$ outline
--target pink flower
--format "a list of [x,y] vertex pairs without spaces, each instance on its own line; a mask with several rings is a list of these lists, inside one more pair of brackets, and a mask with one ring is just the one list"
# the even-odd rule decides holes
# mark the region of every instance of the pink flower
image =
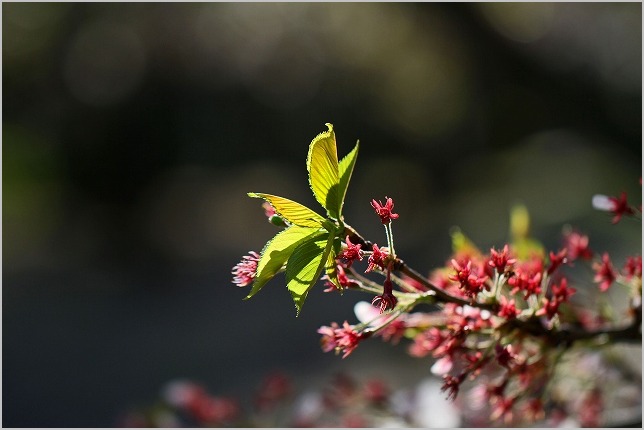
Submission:
[[334,322],[329,326],[322,326],[317,332],[322,335],[321,342],[321,346],[324,352],[328,352],[334,350],[337,352],[345,352],[342,358],[346,358],[358,345],[361,340],[367,337],[364,333],[357,332],[346,320],[341,328]]
[[253,251],[249,251],[249,255],[244,256],[241,261],[233,267],[232,272],[234,276],[232,282],[238,286],[243,287],[251,284],[254,280],[256,275],[257,265],[260,258],[260,255]]
[[457,377],[450,375],[444,375],[443,378],[444,383],[442,387],[441,386],[441,391],[447,391],[447,399],[454,400],[458,395],[459,390],[460,386],[464,379],[466,375],[462,374]]
[[324,326],[320,327],[317,332],[322,335],[320,342],[323,352],[329,352],[333,350],[337,347],[336,334],[335,336],[336,330],[340,328],[337,323],[333,322],[332,321],[331,326]]
[[595,272],[594,282],[599,283],[599,288],[601,292],[607,291],[616,278],[616,274],[612,264],[608,253],[603,253],[601,263],[596,262],[592,265]]
[[274,208],[270,203],[266,202],[265,201],[262,205],[263,210],[264,208],[265,216],[270,219],[272,216],[276,215],[276,212]]
[[551,251],[549,254],[550,261],[550,265],[547,271],[549,275],[553,273],[561,264],[565,264],[567,261],[566,257],[567,253],[567,248],[562,249],[556,254]]
[[385,205],[382,205],[382,203],[373,199],[371,203],[372,207],[374,208],[376,213],[380,218],[383,225],[389,224],[392,220],[396,219],[400,216],[392,212],[394,206],[393,199],[385,197],[387,199]]
[[619,198],[602,195],[597,195],[593,196],[592,203],[595,208],[613,213],[612,223],[615,224],[619,222],[623,215],[634,215],[635,211],[632,207],[628,205],[626,192],[622,192]]
[[381,268],[379,269],[384,270],[385,266],[385,260],[387,259],[388,255],[385,248],[379,248],[377,244],[373,244],[372,253],[369,257],[368,262],[368,266],[364,273],[369,272],[376,268]]
[[441,357],[447,355],[453,355],[461,351],[466,337],[466,330],[459,330],[452,332],[448,333],[446,338],[444,342],[438,347],[433,351],[433,357]]
[[264,202],[262,205],[265,215],[269,222],[277,226],[283,227],[288,225],[282,217],[276,212],[274,207],[268,202]]
[[[359,284],[348,277],[342,265],[336,265],[337,277],[340,286],[346,288],[357,287]],[[324,275],[321,279],[325,281],[325,286],[327,287],[323,292],[330,292],[338,290],[337,286],[329,279],[328,275]]]
[[561,304],[561,301],[555,297],[549,299],[547,298],[543,298],[542,301],[543,306],[536,312],[536,316],[541,316],[546,315],[548,320],[551,320],[558,312],[559,305]]
[[512,294],[516,294],[521,291],[524,293],[524,299],[527,299],[531,294],[537,295],[541,293],[542,272],[530,270],[530,268],[517,269],[514,276],[509,278],[508,282],[513,288],[511,292]]
[[559,284],[552,284],[551,289],[551,297],[542,299],[542,306],[536,313],[537,316],[541,316],[546,315],[549,321],[558,313],[558,311],[560,304],[568,301],[570,297],[577,291],[574,288],[568,287],[566,278],[562,278]]
[[508,319],[512,319],[516,317],[519,313],[516,307],[514,299],[509,300],[504,296],[500,296],[500,308],[497,316]]
[[383,293],[383,295],[377,296],[372,300],[372,305],[380,308],[380,314],[395,307],[397,303],[397,299],[393,294],[389,293]]
[[464,370],[466,372],[470,375],[470,379],[472,379],[479,375],[485,365],[489,362],[490,358],[489,356],[484,356],[483,352],[477,351],[472,354],[465,354],[463,358],[464,358],[467,365]]
[[588,236],[575,232],[571,232],[564,236],[564,245],[567,250],[567,254],[569,261],[573,261],[579,258],[586,259],[586,260],[592,258],[593,252],[589,247],[589,240]]
[[415,357],[424,357],[437,348],[446,340],[446,337],[440,329],[436,327],[432,327],[427,330],[414,336],[413,343],[409,346],[409,354]]
[[167,386],[164,391],[164,399],[171,405],[188,413],[201,424],[209,424],[213,426],[225,426],[226,423],[230,423],[238,418],[240,411],[239,405],[234,400],[223,397],[212,397],[208,393],[201,385],[186,381],[174,381]]
[[385,342],[391,341],[394,345],[398,343],[404,336],[407,329],[407,323],[402,319],[398,318],[388,323],[383,329],[381,329],[378,333],[382,338]]
[[347,235],[345,240],[346,242],[346,247],[343,251],[338,254],[338,258],[344,261],[347,268],[351,267],[352,263],[356,260],[362,261],[363,257],[361,248],[361,244],[353,244],[350,240],[349,236]]
[[497,272],[500,274],[504,273],[506,266],[514,264],[517,260],[514,258],[510,258],[509,253],[509,248],[507,244],[503,247],[503,250],[499,252],[492,248],[490,251],[491,253],[488,263],[490,267],[496,268]]
[[642,256],[638,256],[632,257],[629,256],[623,269],[626,278],[630,280],[633,277],[642,278]]
[[501,383],[497,384],[499,385],[490,384],[486,386],[485,395],[486,399],[491,402],[496,401],[504,396],[505,390],[509,382],[509,378],[506,376]]
[[515,398],[505,397],[499,397],[495,403],[491,414],[490,418],[493,422],[503,417],[505,424],[510,424],[513,418],[513,414],[512,410],[515,402]]
[[386,274],[388,275],[383,285],[383,294],[375,297],[372,301],[372,305],[380,308],[380,312],[381,314],[386,311],[392,309],[396,306],[397,302],[396,298],[393,294],[393,285],[389,277],[389,272]]
[[553,296],[557,298],[561,301],[564,302],[568,301],[570,297],[577,291],[573,287],[568,287],[566,278],[562,278],[558,284],[553,284],[551,288]]
[[468,260],[464,266],[460,264],[453,258],[451,262],[456,274],[448,279],[459,282],[461,288],[466,295],[471,298],[475,298],[477,294],[486,288],[485,283],[489,277],[485,276],[479,277],[472,269],[472,261]]
[[490,312],[486,310],[482,310],[476,307],[466,305],[462,306],[449,303],[444,306],[444,314],[448,317],[447,326],[452,330],[455,335],[459,333],[468,333],[473,331],[477,331],[490,326]]

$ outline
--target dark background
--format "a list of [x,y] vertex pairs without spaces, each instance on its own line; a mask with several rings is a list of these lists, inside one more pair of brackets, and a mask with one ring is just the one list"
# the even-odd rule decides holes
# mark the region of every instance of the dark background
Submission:
[[400,218],[394,225],[397,253],[422,272],[442,264],[450,253],[449,229],[456,224],[484,249],[506,242],[509,208],[518,201],[528,205],[535,235],[550,247],[557,247],[562,226],[569,223],[590,234],[595,248],[609,250],[617,261],[641,249],[641,224],[626,221],[609,227],[610,216],[590,208],[593,193],[616,195],[624,189],[635,204],[641,203],[642,123],[641,3],[399,4],[374,3],[298,4],[201,3],[197,4],[2,3],[2,214],[3,220],[2,333],[2,425],[12,427],[102,427],[115,425],[120,412],[154,401],[165,383],[178,377],[202,381],[213,393],[246,395],[267,372],[281,368],[305,385],[332,371],[349,369],[388,378],[393,384],[405,385],[428,375],[430,362],[408,358],[404,350],[372,341],[345,360],[320,351],[316,329],[333,321],[355,321],[353,305],[364,296],[325,294],[316,286],[297,320],[289,294],[277,278],[251,301],[241,301],[247,292],[232,285],[230,269],[248,250],[259,250],[276,231],[265,220],[259,201],[245,196],[250,191],[280,194],[319,210],[306,181],[305,158],[311,138],[334,123],[341,157],[360,140],[361,148],[345,207],[346,220],[371,240],[385,243],[384,233],[368,202],[393,196]]

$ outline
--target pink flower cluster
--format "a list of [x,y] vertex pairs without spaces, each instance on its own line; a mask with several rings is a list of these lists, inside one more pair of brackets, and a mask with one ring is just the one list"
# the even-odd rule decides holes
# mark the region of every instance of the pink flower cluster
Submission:
[[[579,315],[578,321],[583,321],[581,314],[576,314],[571,302],[576,290],[570,286],[568,278],[560,271],[579,260],[588,260],[594,257],[587,236],[574,232],[565,234],[563,248],[556,252],[542,253],[535,252],[520,260],[512,246],[506,244],[499,250],[492,248],[487,255],[471,249],[464,253],[458,251],[444,268],[437,269],[432,277],[444,291],[466,300],[470,305],[449,302],[442,304],[440,311],[427,313],[403,314],[392,319],[375,333],[384,340],[396,342],[405,337],[410,338],[409,353],[416,357],[430,356],[436,361],[431,371],[443,377],[443,390],[450,399],[458,397],[463,384],[485,375],[483,384],[486,388],[482,395],[486,404],[490,405],[491,420],[501,420],[507,424],[520,422],[521,417],[544,417],[544,405],[541,398],[553,352],[547,346],[549,341],[547,335],[557,317],[557,324],[563,324],[568,315]],[[641,279],[641,257],[637,256],[628,258],[621,275],[613,267],[607,254],[603,254],[601,260],[593,262],[600,292],[621,276],[626,279]],[[344,351],[344,357],[348,356],[362,339],[354,327],[345,322],[344,326],[323,327],[319,332],[323,335],[323,349]],[[373,303],[384,307],[386,295],[376,297]],[[380,261],[380,248],[374,245],[373,260]],[[427,291],[416,284],[410,290]],[[567,306],[570,312],[562,313],[562,309]]]
[[333,350],[337,353],[342,352],[344,353],[342,358],[345,358],[351,354],[362,340],[367,337],[366,333],[357,331],[354,326],[349,325],[346,320],[341,328],[336,322],[331,323],[331,326],[323,326],[317,332],[322,335],[321,341],[321,346],[324,352],[328,352]]
[[240,262],[233,267],[232,272],[234,276],[233,280],[233,284],[242,287],[249,285],[254,281],[256,275],[257,265],[261,255],[251,250],[248,255],[244,256]]
[[458,262],[452,258],[451,263],[456,273],[455,275],[449,277],[450,280],[459,282],[462,292],[469,298],[474,299],[478,294],[484,290],[489,290],[489,285],[485,284],[489,277],[480,275],[477,270],[472,268],[472,261],[469,260],[464,264]]

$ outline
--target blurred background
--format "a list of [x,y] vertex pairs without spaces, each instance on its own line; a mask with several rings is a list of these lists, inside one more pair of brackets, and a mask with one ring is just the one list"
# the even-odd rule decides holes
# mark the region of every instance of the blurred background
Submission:
[[590,235],[593,249],[610,251],[615,261],[641,251],[641,224],[627,219],[613,228],[608,214],[592,210],[591,195],[627,192],[632,203],[641,204],[642,130],[642,20],[640,3],[312,4],[197,3],[193,4],[13,3],[2,3],[2,368],[2,425],[10,427],[110,427],[121,411],[151,402],[169,379],[188,378],[201,381],[214,393],[243,395],[268,372],[279,368],[305,384],[338,370],[377,375],[403,387],[429,375],[430,362],[407,357],[404,348],[371,341],[345,359],[321,351],[316,329],[333,321],[356,322],[352,306],[366,296],[325,294],[318,284],[297,320],[291,299],[278,277],[251,301],[241,301],[248,291],[232,286],[230,270],[250,249],[258,251],[275,232],[264,216],[260,201],[246,197],[248,191],[279,194],[319,209],[308,188],[305,162],[309,142],[331,122],[335,127],[340,157],[362,142],[345,208],[346,220],[370,240],[385,243],[383,229],[368,202],[393,196],[400,219],[393,225],[398,254],[421,272],[443,264],[450,252],[449,228],[456,225],[484,249],[502,245],[508,237],[509,208],[520,201],[530,210],[534,235],[550,247],[558,247],[563,224],[570,224]]

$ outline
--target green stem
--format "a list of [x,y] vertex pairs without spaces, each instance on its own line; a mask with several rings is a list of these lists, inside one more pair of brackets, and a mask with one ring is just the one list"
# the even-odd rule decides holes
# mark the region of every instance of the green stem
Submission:
[[385,228],[388,245],[391,257],[395,260],[396,259],[396,255],[394,247],[393,234],[391,224],[391,222],[390,222],[384,226]]

